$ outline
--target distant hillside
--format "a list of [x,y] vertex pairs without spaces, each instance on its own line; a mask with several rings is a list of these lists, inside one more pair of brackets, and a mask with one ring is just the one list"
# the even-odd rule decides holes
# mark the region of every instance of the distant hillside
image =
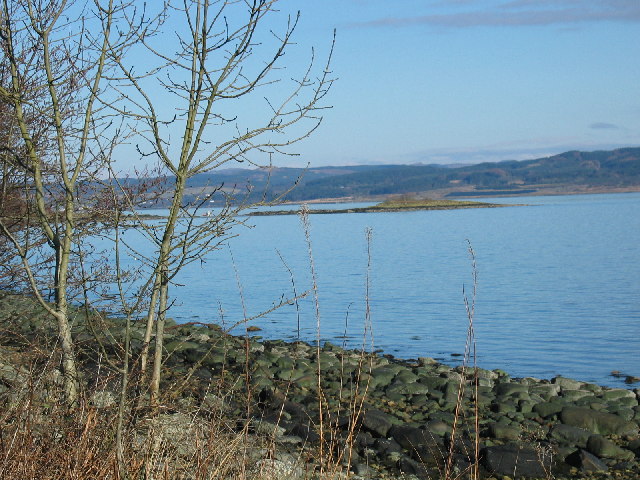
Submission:
[[256,169],[252,170],[234,169],[199,175],[191,179],[188,184],[188,198],[224,184],[224,191],[233,192],[240,197],[247,195],[254,201],[264,195],[269,199],[285,192],[298,181],[298,185],[284,197],[289,201],[311,201],[321,199],[353,199],[376,198],[396,194],[416,194],[435,198],[556,193],[570,193],[600,191],[640,190],[640,148],[624,148],[611,151],[582,152],[572,151],[549,157],[523,161],[506,161],[468,165],[457,167],[433,165],[386,165],[342,167],[325,167],[304,169],[290,168]]

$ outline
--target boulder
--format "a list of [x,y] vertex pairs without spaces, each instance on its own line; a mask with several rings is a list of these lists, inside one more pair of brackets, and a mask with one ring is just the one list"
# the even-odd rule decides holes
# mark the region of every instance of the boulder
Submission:
[[372,378],[371,381],[371,385],[378,387],[385,387],[391,384],[392,381],[398,372],[397,366],[392,364],[391,364],[373,369],[370,373]]
[[424,464],[433,465],[442,465],[444,458],[444,440],[429,430],[414,427],[407,425],[400,425],[394,426],[389,430],[389,435],[404,448],[417,460]]
[[579,390],[585,384],[579,381],[567,378],[560,376],[558,376],[552,379],[552,383],[558,385],[563,389],[575,390]]
[[407,474],[412,475],[420,479],[426,479],[430,480],[432,477],[431,471],[430,473],[423,463],[414,460],[405,456],[403,456],[398,463],[398,466],[401,472]]
[[482,453],[484,466],[491,474],[507,475],[513,477],[546,478],[551,469],[552,459],[548,456],[543,456],[533,449],[515,445],[500,445],[485,448]]
[[530,392],[538,395],[548,401],[550,398],[555,397],[559,395],[561,389],[560,385],[554,384],[540,384],[536,385],[532,385],[530,388]]
[[607,435],[617,434],[618,435],[636,435],[639,429],[637,423],[625,420],[619,416],[608,413],[596,411],[589,408],[567,406],[562,409],[560,416],[562,423],[584,429],[596,434]]
[[491,423],[489,426],[489,430],[491,437],[501,440],[514,441],[518,441],[520,437],[521,432],[521,428],[519,426],[505,425],[498,423]]
[[419,378],[418,382],[422,384],[427,385],[430,390],[433,391],[442,390],[447,385],[448,381],[445,377],[435,376],[423,376]]
[[630,398],[636,400],[635,404],[637,405],[637,401],[635,393],[633,391],[625,389],[612,389],[610,390],[606,390],[601,393],[602,398],[608,401],[615,400],[623,398]]
[[552,402],[542,402],[537,404],[533,407],[533,411],[535,412],[543,418],[547,418],[560,413],[565,406],[563,403],[556,401]]
[[496,394],[499,396],[510,396],[514,394],[523,393],[528,393],[529,389],[529,386],[525,384],[511,383],[501,383],[496,385],[494,389]]
[[567,457],[565,461],[570,465],[579,468],[583,472],[604,472],[608,470],[607,464],[605,464],[594,455],[584,450],[580,449]]
[[582,448],[586,448],[588,439],[593,434],[586,430],[573,426],[561,424],[558,424],[554,426],[549,435],[553,439],[557,441],[561,444],[575,446]]
[[389,429],[388,434],[405,449],[411,450],[419,446],[431,446],[438,447],[443,446],[443,442],[440,437],[429,430],[419,428],[408,425],[394,425]]
[[256,462],[250,470],[250,477],[258,480],[268,479],[297,480],[305,479],[306,475],[304,464],[292,455],[280,455],[281,458],[268,459],[262,459]]
[[363,414],[361,419],[362,425],[365,429],[375,434],[379,437],[386,437],[393,424],[391,418],[391,416],[377,409],[368,409]]
[[591,453],[600,458],[608,458],[626,461],[633,460],[635,456],[633,452],[619,447],[609,440],[599,435],[591,435],[588,440],[586,449]]
[[427,423],[427,429],[433,433],[442,437],[451,432],[452,431],[452,427],[444,421],[437,419],[433,419]]
[[[595,399],[592,392],[587,391],[583,390],[576,390],[564,389],[561,394],[561,395],[566,402],[573,402],[587,397],[591,399]],[[587,401],[589,400],[584,400]]]

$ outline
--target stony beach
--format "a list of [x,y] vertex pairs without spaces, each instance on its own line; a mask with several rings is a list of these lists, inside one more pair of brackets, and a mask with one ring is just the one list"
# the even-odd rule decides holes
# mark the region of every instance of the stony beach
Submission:
[[[307,478],[309,459],[302,452],[316,449],[321,436],[339,448],[350,445],[349,454],[340,460],[353,478],[412,478],[439,479],[445,471],[461,474],[473,465],[479,465],[482,477],[502,480],[518,478],[547,479],[551,478],[640,479],[640,388],[608,388],[563,377],[549,379],[511,378],[506,371],[447,366],[427,357],[410,360],[353,350],[327,343],[319,349],[313,344],[228,335],[218,325],[173,325],[167,330],[166,349],[169,355],[165,367],[165,386],[176,385],[188,378],[186,386],[176,393],[179,402],[201,406],[224,403],[225,414],[243,424],[250,424],[252,435],[271,437],[275,446],[283,478]],[[8,360],[35,340],[51,337],[51,326],[33,302],[17,295],[0,294],[0,400],[7,401],[21,371]],[[90,353],[95,340],[80,317],[74,327],[86,372],[97,372],[95,356]],[[114,409],[116,385],[90,397],[95,408]],[[110,319],[101,333],[121,337],[124,327],[121,321]],[[141,347],[142,325],[134,325],[131,342],[134,352]],[[474,440],[476,407],[480,434],[477,450]],[[213,385],[223,385],[224,397],[214,393]],[[95,383],[96,379],[87,373],[86,384]]]

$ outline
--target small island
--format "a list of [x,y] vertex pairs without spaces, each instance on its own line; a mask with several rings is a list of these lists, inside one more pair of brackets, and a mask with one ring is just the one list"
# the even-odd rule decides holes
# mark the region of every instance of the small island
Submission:
[[[362,207],[341,209],[310,209],[309,214],[331,214],[354,213],[395,212],[426,210],[446,210],[476,208],[490,208],[512,206],[514,205],[495,204],[483,202],[450,200],[442,199],[435,199],[424,198],[420,199],[410,198],[403,196],[388,199],[378,204],[366,207]],[[257,211],[247,214],[251,216],[293,215],[298,213],[298,210],[270,210],[268,211]]]

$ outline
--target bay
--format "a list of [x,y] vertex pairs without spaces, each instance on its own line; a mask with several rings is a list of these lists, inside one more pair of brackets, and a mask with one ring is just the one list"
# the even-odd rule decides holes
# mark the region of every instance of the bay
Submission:
[[[248,323],[259,327],[261,337],[329,341],[345,346],[378,349],[402,358],[429,356],[451,364],[458,363],[464,350],[468,322],[462,287],[471,301],[474,284],[469,244],[475,252],[477,279],[474,320],[478,366],[504,369],[513,376],[546,378],[561,375],[609,386],[625,386],[621,379],[610,376],[613,370],[640,377],[640,193],[614,194],[484,199],[496,203],[519,203],[527,206],[482,209],[381,213],[309,215],[311,256],[300,219],[296,215],[248,218],[251,228],[237,227],[238,236],[202,260],[189,265],[181,272],[172,291],[177,299],[168,314],[179,322],[215,322],[230,327],[246,318],[253,317],[313,287],[311,260],[317,282],[318,312],[312,292],[296,305],[286,305]],[[366,229],[373,233],[368,243]],[[245,331],[243,325],[233,331]]]

